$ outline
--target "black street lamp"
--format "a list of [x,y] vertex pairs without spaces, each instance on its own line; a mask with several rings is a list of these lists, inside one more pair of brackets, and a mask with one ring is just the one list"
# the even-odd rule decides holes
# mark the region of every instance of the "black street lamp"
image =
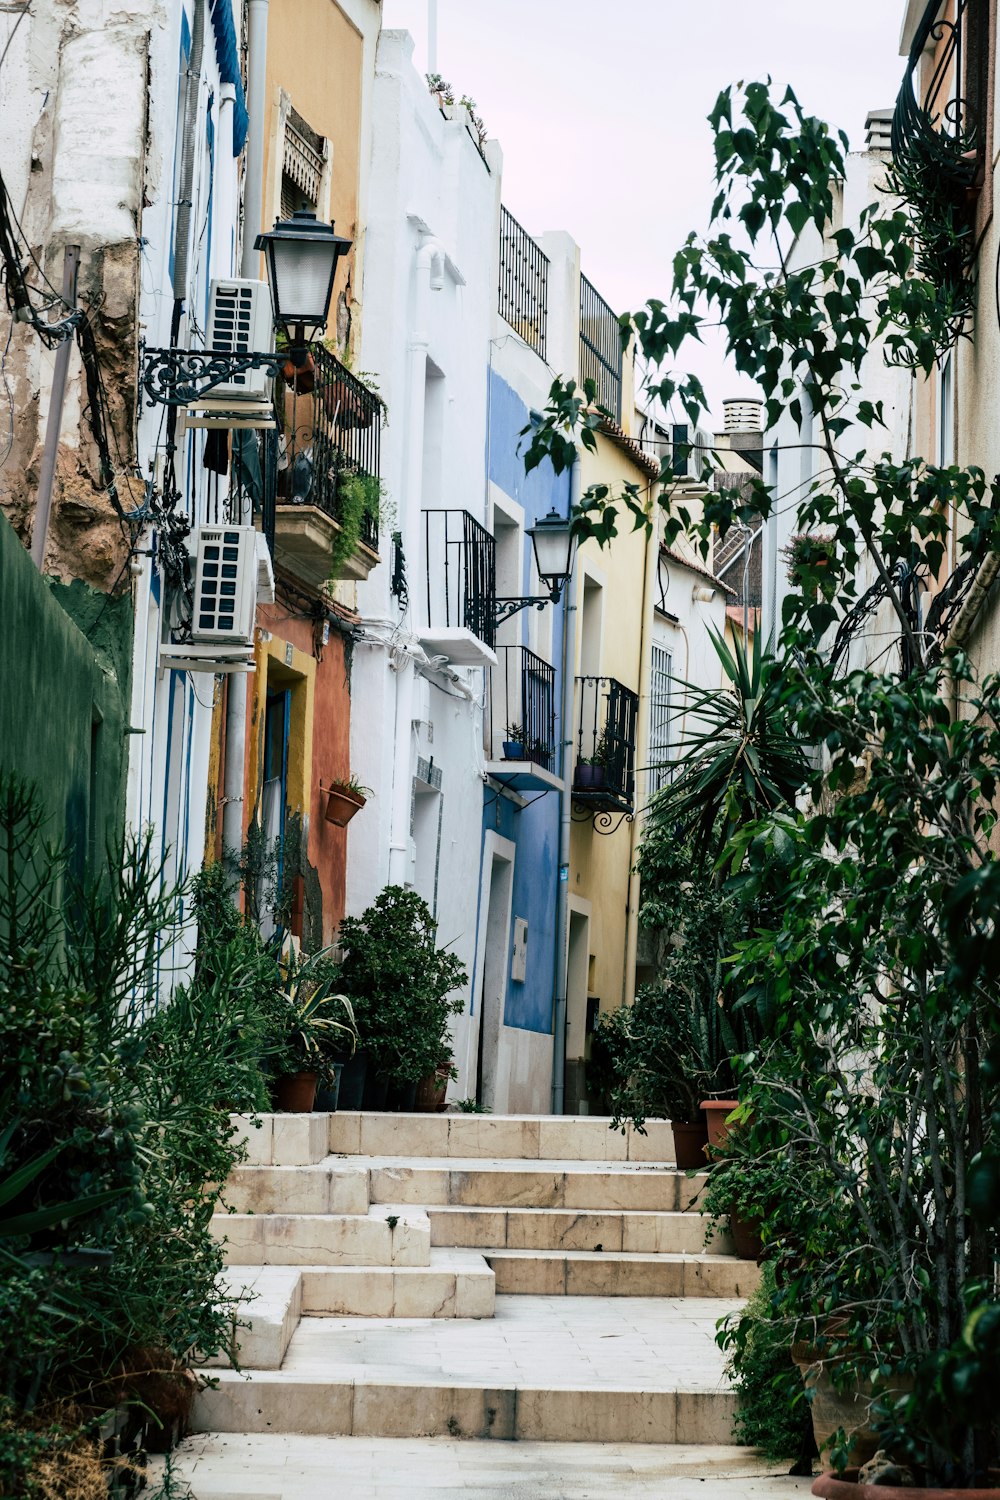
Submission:
[[558,602],[563,585],[568,581],[572,573],[576,542],[571,520],[560,516],[553,507],[547,515],[530,528],[527,534],[531,537],[539,580],[549,587],[552,602]]
[[277,376],[288,357],[299,366],[307,358],[309,341],[321,335],[326,326],[337,263],[353,242],[335,233],[334,223],[321,223],[310,210],[296,210],[288,220],[276,221],[273,230],[258,235],[254,247],[264,252],[275,324],[283,329],[290,347],[286,350],[228,352],[219,350],[149,349],[144,353],[141,381],[150,405],[188,406],[218,386],[254,369],[265,369],[270,376]]
[[576,539],[570,518],[561,517],[553,507],[547,515],[528,529],[527,535],[531,537],[539,579],[549,590],[548,595],[496,598],[495,625],[499,624],[527,607],[544,608],[546,604],[559,602],[564,584],[571,578],[576,544]]
[[311,210],[301,209],[293,212],[290,219],[275,222],[274,229],[256,236],[255,248],[264,252],[275,324],[285,332],[293,352],[304,351],[309,340],[320,336],[325,331],[338,260],[351,248],[352,240],[336,234],[334,224],[319,221]]

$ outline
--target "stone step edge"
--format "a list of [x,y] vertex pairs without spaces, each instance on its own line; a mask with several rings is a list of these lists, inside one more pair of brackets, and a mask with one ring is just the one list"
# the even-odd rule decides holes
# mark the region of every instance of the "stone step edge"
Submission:
[[639,1442],[696,1446],[730,1444],[737,1397],[730,1391],[699,1388],[656,1390],[622,1387],[501,1385],[442,1380],[433,1384],[357,1379],[330,1380],[322,1374],[240,1373],[225,1370],[218,1372],[216,1389],[199,1392],[192,1415],[192,1429],[207,1432],[260,1432],[342,1436],[490,1438],[496,1440]]
[[402,1154],[415,1157],[463,1155],[529,1159],[673,1162],[675,1153],[672,1128],[666,1120],[649,1120],[641,1133],[630,1125],[615,1131],[608,1116],[418,1114],[339,1111],[329,1116],[328,1136],[331,1150],[351,1154]]

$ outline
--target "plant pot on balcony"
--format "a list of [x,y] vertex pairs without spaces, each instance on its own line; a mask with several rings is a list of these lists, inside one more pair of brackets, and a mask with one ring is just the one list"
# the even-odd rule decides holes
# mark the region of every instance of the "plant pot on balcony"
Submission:
[[604,765],[581,762],[576,765],[574,776],[574,788],[581,791],[593,791],[605,789],[607,783],[607,769]]
[[337,787],[328,789],[325,820],[339,827],[345,827],[358,811],[366,805],[366,797],[361,794]]
[[525,746],[520,742],[506,740],[502,742],[504,759],[509,760],[521,760],[525,759]]
[[328,415],[341,430],[369,428],[372,424],[375,407],[367,401],[344,380],[334,380],[323,387],[322,399]]

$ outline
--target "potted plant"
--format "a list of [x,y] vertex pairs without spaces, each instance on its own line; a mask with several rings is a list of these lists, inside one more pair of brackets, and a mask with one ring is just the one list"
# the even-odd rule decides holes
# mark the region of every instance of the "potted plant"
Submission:
[[417,1084],[414,1103],[417,1112],[443,1112],[445,1108],[448,1082],[459,1077],[449,1049],[442,1057],[432,1072],[428,1072]]
[[359,918],[344,917],[337,938],[344,956],[339,981],[351,997],[368,1056],[364,1108],[384,1108],[390,1085],[400,1092],[404,1086],[414,1086],[438,1068],[447,1050],[448,1019],[464,1007],[454,992],[467,982],[467,970],[456,956],[436,946],[437,926],[425,901],[415,891],[389,885]]
[[360,784],[352,774],[347,778],[333,778],[328,788],[322,788],[327,794],[327,802],[325,812],[325,819],[336,826],[343,827],[347,825],[359,810],[365,806],[368,797],[373,795],[371,789]]
[[510,760],[521,760],[525,758],[525,747],[526,741],[522,725],[514,721],[506,726],[506,737],[503,741],[503,750],[504,758]]
[[321,1079],[329,1085],[335,1078],[334,1063],[338,1049],[346,1045],[353,1051],[358,1036],[352,1004],[348,997],[332,990],[336,971],[329,948],[304,957],[289,946],[283,952],[279,963],[284,1007],[278,1014],[279,1033],[274,1059],[276,1076],[275,1095],[278,1108],[292,1112],[310,1112],[314,1105],[317,1086]]
[[608,726],[606,724],[595,744],[593,756],[579,758],[574,775],[574,786],[580,790],[600,790],[606,787],[608,778],[608,770],[612,762],[613,756]]

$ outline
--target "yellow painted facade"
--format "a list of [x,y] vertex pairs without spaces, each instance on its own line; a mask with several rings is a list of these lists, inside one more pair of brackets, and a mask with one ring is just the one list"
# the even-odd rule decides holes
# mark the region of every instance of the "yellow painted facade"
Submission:
[[[573,1113],[585,1091],[583,1064],[587,1048],[587,1008],[609,1011],[633,1000],[637,929],[638,882],[634,869],[641,823],[648,713],[650,655],[648,645],[652,617],[657,537],[642,530],[622,533],[603,549],[593,540],[580,547],[576,567],[576,676],[611,677],[640,696],[635,754],[635,818],[630,824],[611,813],[612,832],[599,833],[594,818],[577,809],[571,835],[569,882],[569,959],[567,1025],[567,1112]],[[624,447],[602,434],[596,454],[582,454],[582,487],[601,482],[618,489],[625,481],[648,487],[649,474]],[[581,689],[577,684],[574,732],[580,719]]]

